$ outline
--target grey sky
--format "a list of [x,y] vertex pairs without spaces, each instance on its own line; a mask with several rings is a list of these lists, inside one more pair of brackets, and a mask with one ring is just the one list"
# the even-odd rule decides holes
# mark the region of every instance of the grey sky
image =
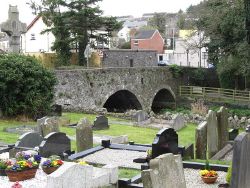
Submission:
[[[102,10],[104,10],[104,14],[106,15],[119,16],[127,15],[140,16],[144,13],[161,12],[176,12],[181,9],[184,10],[192,4],[194,5],[199,3],[202,0],[103,0],[100,5]],[[29,0],[1,0],[0,13],[0,22],[2,22],[6,20],[8,16],[8,10],[9,4],[14,5],[18,5],[18,7],[20,14],[20,20],[28,24],[32,21],[35,16],[33,15],[32,14],[30,9],[26,2],[29,2]]]

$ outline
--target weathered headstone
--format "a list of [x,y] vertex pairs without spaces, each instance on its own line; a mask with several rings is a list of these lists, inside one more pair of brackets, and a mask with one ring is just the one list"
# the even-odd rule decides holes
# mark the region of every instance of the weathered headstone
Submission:
[[148,115],[147,112],[146,112],[142,110],[138,110],[134,115],[134,117],[132,117],[136,120],[135,121],[139,123],[147,120],[148,119]]
[[183,128],[184,126],[185,128],[185,120],[183,116],[179,114],[175,114],[177,115],[174,115],[173,120],[172,118],[171,123],[172,129],[173,127],[175,131],[177,131]]
[[71,150],[71,147],[70,140],[66,135],[65,133],[58,132],[54,132],[47,135],[42,142],[39,147],[39,154],[43,157],[48,157],[52,155],[56,155],[63,156],[63,153],[72,151]]
[[150,160],[150,168],[151,169],[142,171],[142,177],[143,187],[146,188],[186,188],[186,185],[184,173],[181,156],[179,155],[167,154],[163,154],[165,155],[158,156],[157,158]]
[[199,159],[207,159],[206,155],[207,153],[207,123],[206,121],[201,123],[200,123],[196,129],[196,133],[195,137],[196,141],[195,144],[196,142],[196,151],[195,149],[196,154],[196,158]]
[[48,115],[53,116],[62,116],[62,105],[55,104],[53,105],[52,105],[50,114]]
[[59,122],[57,117],[44,117],[42,118],[37,120],[38,128],[38,132],[44,137],[50,133],[53,132],[59,132]]
[[184,158],[187,159],[194,159],[194,144],[189,144],[185,149],[184,154]]
[[174,129],[170,128],[166,128],[161,130],[156,134],[156,136],[152,144],[152,158],[154,158],[158,156],[163,154],[168,153],[178,154],[178,136]]
[[80,121],[77,125],[76,130],[76,138],[77,152],[80,152],[89,149],[93,147],[93,132],[92,127],[88,119],[85,118],[81,120]]
[[228,137],[228,120],[229,114],[228,116],[228,111],[225,107],[221,107],[219,111],[217,113],[218,129],[218,137],[219,137],[218,141],[219,149],[222,149],[226,144],[229,138]]
[[233,149],[234,148],[233,152],[233,156],[232,171],[230,187],[235,188],[245,188],[249,187],[250,183],[250,162],[249,158],[250,154],[250,133],[249,132],[243,133],[242,133],[235,138],[234,143]]
[[219,149],[218,142],[218,128],[217,121],[216,112],[209,110],[207,117],[207,139],[208,157],[210,158],[215,155],[218,151]]
[[102,115],[98,116],[97,116],[94,122],[93,127],[94,130],[98,130],[109,129],[108,118],[106,116]]
[[1,31],[7,33],[7,34],[9,37],[9,52],[16,53],[20,53],[20,40],[21,34],[25,33],[27,31],[27,27],[25,23],[21,23],[19,19],[19,13],[17,7],[18,6],[11,6],[10,4],[9,9],[8,16],[8,20],[0,25]]

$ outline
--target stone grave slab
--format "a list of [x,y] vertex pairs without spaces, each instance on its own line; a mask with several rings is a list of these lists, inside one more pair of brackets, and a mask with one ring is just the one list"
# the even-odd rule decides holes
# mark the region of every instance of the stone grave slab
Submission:
[[65,133],[58,132],[54,132],[49,134],[48,134],[41,143],[39,147],[39,154],[43,157],[48,157],[52,155],[56,155],[63,156],[63,153],[71,151],[71,147],[70,140],[66,135]]
[[143,122],[147,120],[148,120],[148,113],[142,110],[139,110],[134,114],[133,119],[138,123]]
[[219,145],[218,128],[216,112],[209,110],[207,117],[207,139],[208,157],[210,158],[216,154],[219,150]]
[[186,126],[185,124],[185,120],[183,116],[179,114],[175,114],[173,118],[170,122],[172,128],[176,131],[177,131],[181,129]]
[[196,156],[197,159],[206,159],[207,157],[206,158],[207,152],[207,123],[206,121],[201,123],[200,123],[196,129],[196,133],[195,138],[196,142],[195,142],[196,144],[195,148]]
[[88,119],[84,118],[85,119],[80,120],[76,127],[76,138],[77,152],[80,152],[89,149],[93,147],[93,132],[92,127]]
[[178,135],[174,129],[170,128],[166,128],[161,130],[156,134],[156,136],[152,144],[152,158],[154,158],[162,154],[169,153],[178,154]]
[[93,124],[93,130],[100,130],[109,129],[108,118],[106,116],[102,115],[98,116],[97,116]]
[[146,188],[186,188],[185,178],[184,173],[182,162],[182,159],[180,155],[174,155],[170,153],[166,154],[161,155],[154,159],[150,160],[150,169],[142,171],[142,177],[143,187]]
[[53,132],[59,132],[59,121],[57,117],[44,117],[42,118],[37,120],[38,130],[39,133],[44,137],[50,133]]
[[229,139],[228,136],[228,120],[229,114],[228,116],[228,111],[225,107],[221,107],[219,111],[217,113],[218,129],[218,143],[219,149],[222,149],[226,144]]

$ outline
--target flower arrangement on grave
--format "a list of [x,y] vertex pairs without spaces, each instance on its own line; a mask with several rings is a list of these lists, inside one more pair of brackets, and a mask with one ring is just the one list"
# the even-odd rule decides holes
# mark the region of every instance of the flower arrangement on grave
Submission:
[[206,161],[205,169],[200,171],[200,174],[202,179],[204,183],[211,184],[216,182],[214,181],[216,181],[218,177],[218,173],[216,171],[212,170],[211,169],[208,161]]
[[6,176],[6,172],[5,171],[7,167],[7,166],[11,165],[11,161],[10,161],[6,159],[0,159],[0,176]]
[[42,167],[43,171],[47,174],[50,174],[56,170],[62,165],[63,165],[63,161],[56,156],[51,156],[51,157],[47,159],[47,160],[42,163]]
[[149,162],[152,158],[152,149],[149,149],[145,152],[147,152],[146,161]]

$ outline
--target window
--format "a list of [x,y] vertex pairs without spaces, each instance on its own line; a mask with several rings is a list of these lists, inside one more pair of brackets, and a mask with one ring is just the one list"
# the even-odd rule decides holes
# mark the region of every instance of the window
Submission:
[[35,35],[33,32],[31,35],[31,39],[29,40],[36,40]]
[[138,46],[139,44],[138,40],[134,40],[134,46]]

